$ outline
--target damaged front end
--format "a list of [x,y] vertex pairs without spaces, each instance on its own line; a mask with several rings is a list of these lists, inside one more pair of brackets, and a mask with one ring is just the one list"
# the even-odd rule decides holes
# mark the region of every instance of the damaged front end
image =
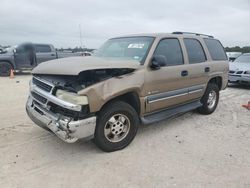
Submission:
[[88,96],[84,95],[79,95],[78,92],[83,90],[88,87],[95,84],[106,80],[113,77],[118,77],[133,72],[135,69],[124,68],[120,69],[107,69],[87,70],[79,73],[79,75],[55,75],[37,74],[33,74],[33,77],[30,83],[30,92],[26,107],[27,113],[34,123],[45,129],[49,129],[65,142],[72,143],[81,138],[91,137],[94,133],[96,124],[96,115],[94,112],[90,112]]

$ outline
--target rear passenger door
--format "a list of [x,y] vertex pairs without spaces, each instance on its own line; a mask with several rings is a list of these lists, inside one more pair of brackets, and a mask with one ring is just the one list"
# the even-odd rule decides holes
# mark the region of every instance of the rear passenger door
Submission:
[[200,98],[203,94],[203,93],[206,88],[206,84],[209,76],[209,72],[211,71],[210,63],[207,60],[207,58],[204,49],[200,40],[195,38],[184,38],[183,40],[186,51],[186,54],[188,59],[189,65],[188,70],[190,86],[189,89],[189,97],[188,95],[189,100],[194,100],[192,99]]
[[54,59],[56,59],[56,53],[54,49],[49,45],[39,44],[35,44],[36,54],[37,61],[38,65],[40,63]]

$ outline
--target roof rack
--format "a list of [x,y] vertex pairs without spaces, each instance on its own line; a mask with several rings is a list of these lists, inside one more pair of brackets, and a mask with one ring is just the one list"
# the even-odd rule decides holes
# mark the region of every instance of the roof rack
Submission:
[[172,32],[172,34],[193,34],[199,36],[206,36],[210,38],[215,38],[213,36],[204,34],[196,33],[189,32],[185,32],[175,31],[176,32]]

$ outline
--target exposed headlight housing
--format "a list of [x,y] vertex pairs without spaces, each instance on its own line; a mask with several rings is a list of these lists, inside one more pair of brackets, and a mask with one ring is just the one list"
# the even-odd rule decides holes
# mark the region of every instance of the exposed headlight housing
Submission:
[[82,96],[78,95],[75,93],[64,91],[65,90],[58,89],[56,92],[56,97],[64,101],[77,105],[86,105],[88,104],[88,100],[87,96]]

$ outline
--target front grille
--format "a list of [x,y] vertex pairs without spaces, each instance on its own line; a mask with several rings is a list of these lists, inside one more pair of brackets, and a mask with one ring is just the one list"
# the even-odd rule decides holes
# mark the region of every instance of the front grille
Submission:
[[33,84],[34,84],[41,89],[45,91],[50,92],[52,88],[53,87],[39,80],[34,77],[33,78]]
[[38,101],[42,103],[43,104],[45,104],[47,101],[47,99],[34,92],[31,92],[33,98]]
[[236,74],[242,74],[244,72],[242,71],[237,71]]

